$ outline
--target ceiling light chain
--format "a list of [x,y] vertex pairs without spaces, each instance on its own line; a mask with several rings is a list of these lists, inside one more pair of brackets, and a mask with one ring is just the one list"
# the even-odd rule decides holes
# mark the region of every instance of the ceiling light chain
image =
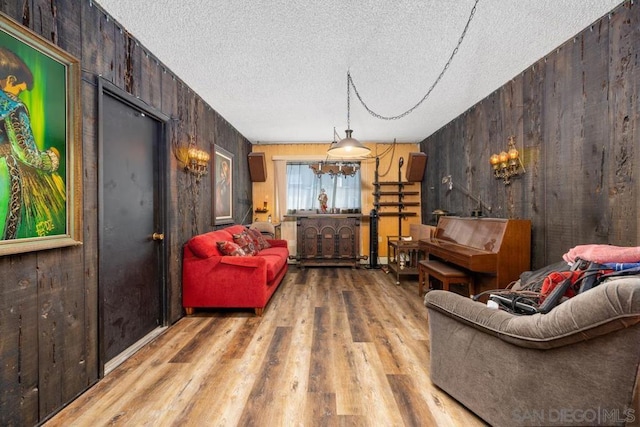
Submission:
[[[347,77],[347,129],[351,129],[350,124],[350,85],[353,85],[350,74],[348,70]],[[355,91],[355,87],[354,85],[354,89]]]
[[467,22],[460,37],[456,46],[453,50],[447,62],[436,79],[422,99],[415,105],[403,113],[395,116],[383,116],[371,110],[363,100],[357,89],[349,72],[347,73],[348,91],[348,122],[349,120],[349,85],[354,88],[354,92],[360,102],[371,115],[379,119],[386,120],[396,120],[404,117],[412,112],[422,104],[428,97],[435,87],[439,82],[450,65],[464,39],[473,17],[474,17],[479,0],[476,0],[470,14]]

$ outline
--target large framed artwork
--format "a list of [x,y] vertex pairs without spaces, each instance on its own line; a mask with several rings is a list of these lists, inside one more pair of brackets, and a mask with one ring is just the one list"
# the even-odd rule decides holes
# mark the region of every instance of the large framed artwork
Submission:
[[0,13],[0,256],[81,244],[82,227],[81,166],[81,152],[80,65],[78,60],[45,39]]
[[213,219],[213,225],[217,225],[233,223],[233,154],[214,144],[214,172],[212,175],[212,183],[213,193],[212,201],[213,205],[212,212],[214,212]]

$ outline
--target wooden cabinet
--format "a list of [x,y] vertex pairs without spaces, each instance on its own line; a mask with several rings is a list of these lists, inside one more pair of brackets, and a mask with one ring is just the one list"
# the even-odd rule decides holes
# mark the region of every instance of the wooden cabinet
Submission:
[[360,253],[360,230],[361,214],[318,214],[306,216],[295,216],[297,228],[297,253],[296,258],[300,266],[318,266],[322,265],[339,266],[348,266],[357,267],[361,258]]

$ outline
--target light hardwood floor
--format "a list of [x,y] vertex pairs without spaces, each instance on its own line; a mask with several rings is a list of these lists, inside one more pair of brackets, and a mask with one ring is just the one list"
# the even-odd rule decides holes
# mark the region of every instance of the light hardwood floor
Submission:
[[251,311],[197,311],[193,316],[184,318],[117,368],[48,422],[46,426],[93,426],[108,425],[131,426],[401,426],[483,426],[479,419],[431,383],[429,375],[429,345],[427,312],[417,292],[417,280],[405,280],[395,286],[395,279],[379,270],[340,268],[298,268],[293,265],[261,317],[255,317]]

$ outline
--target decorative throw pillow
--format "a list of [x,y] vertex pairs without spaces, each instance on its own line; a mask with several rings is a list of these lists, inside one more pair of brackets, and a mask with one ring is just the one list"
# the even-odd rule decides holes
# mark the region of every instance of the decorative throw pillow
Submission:
[[255,245],[252,238],[251,238],[246,230],[238,234],[233,234],[233,238],[234,242],[240,246],[244,251],[247,255],[252,256],[256,255],[260,249],[256,249]]
[[270,248],[271,246],[267,241],[266,239],[259,230],[254,228],[250,228],[249,231],[250,234],[261,250],[263,249]]
[[235,256],[247,256],[244,250],[237,244],[233,242],[227,241],[218,241],[217,245],[219,249],[224,255]]

